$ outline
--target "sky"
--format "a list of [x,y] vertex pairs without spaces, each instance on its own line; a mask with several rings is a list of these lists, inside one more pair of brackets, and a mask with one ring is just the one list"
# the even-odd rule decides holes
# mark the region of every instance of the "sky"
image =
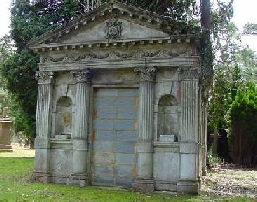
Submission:
[[[241,31],[242,29],[244,24],[248,22],[257,23],[257,0],[234,0],[234,15],[233,20],[239,28]],[[0,0],[1,4],[0,9],[0,20],[1,18],[0,25],[0,37],[4,36],[9,31],[10,17],[10,13],[9,9],[11,4],[11,0]],[[249,46],[257,52],[257,36],[245,37],[247,36],[243,37],[243,41],[249,44]]]

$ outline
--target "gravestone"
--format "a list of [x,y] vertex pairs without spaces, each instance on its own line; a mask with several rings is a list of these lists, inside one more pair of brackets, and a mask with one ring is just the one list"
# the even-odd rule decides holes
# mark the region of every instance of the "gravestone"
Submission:
[[163,18],[154,13],[116,2],[104,4],[95,10],[63,27],[59,28],[34,39],[30,43],[30,48],[40,55],[39,71],[37,75],[38,82],[37,135],[35,142],[36,149],[34,174],[37,179],[46,183],[52,183],[75,184],[80,186],[95,185],[104,185],[129,187],[139,191],[149,192],[157,190],[198,193],[201,179],[202,161],[205,149],[206,113],[206,106],[203,101],[201,88],[202,70],[199,51],[200,43],[199,35],[194,33],[178,34]]
[[9,118],[0,118],[0,152],[11,152],[13,151],[11,143],[11,132],[12,120]]

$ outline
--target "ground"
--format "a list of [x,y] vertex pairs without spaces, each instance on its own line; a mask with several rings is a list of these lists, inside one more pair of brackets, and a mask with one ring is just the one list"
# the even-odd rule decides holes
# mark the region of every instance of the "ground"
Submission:
[[177,201],[231,201],[241,202],[250,201],[257,201],[257,170],[249,169],[239,169],[232,165],[226,166],[217,165],[211,170],[209,170],[207,176],[204,176],[200,195],[183,195],[175,193],[164,192],[151,194],[142,194],[128,190],[110,187],[91,187],[81,188],[73,186],[35,183],[36,182],[31,183],[31,175],[33,171],[33,158],[35,154],[34,150],[24,149],[16,146],[13,153],[0,153],[0,201],[67,201],[85,201],[96,202],[100,201],[107,202],[111,201],[112,202],[118,201],[122,202],[127,201],[142,202]]
[[240,169],[233,165],[223,165],[221,166],[217,166],[208,172],[207,176],[204,176],[203,179],[202,191],[208,193],[208,195],[225,196],[229,197],[233,197],[238,196],[245,197],[245,196],[249,198],[257,199],[257,170],[251,169]]

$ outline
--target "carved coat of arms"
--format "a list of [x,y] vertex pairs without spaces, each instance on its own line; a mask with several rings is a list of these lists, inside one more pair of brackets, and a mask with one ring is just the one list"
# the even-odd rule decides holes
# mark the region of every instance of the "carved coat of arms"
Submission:
[[107,23],[106,21],[106,38],[110,39],[114,39],[121,38],[122,34],[122,22],[118,21],[118,19],[114,18],[110,19]]

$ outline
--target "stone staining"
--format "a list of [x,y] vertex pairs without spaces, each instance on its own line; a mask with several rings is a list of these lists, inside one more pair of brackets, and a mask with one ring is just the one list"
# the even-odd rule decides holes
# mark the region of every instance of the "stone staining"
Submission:
[[71,182],[73,184],[78,184],[81,186],[85,186],[87,183],[86,165],[87,159],[87,142],[88,138],[89,112],[89,97],[91,78],[91,73],[89,68],[85,71],[80,71],[72,72],[75,81],[77,82],[76,86],[76,97],[75,101],[76,105],[76,109],[75,122],[73,134],[73,170]]
[[162,97],[161,97],[158,103],[158,139],[161,141],[168,141],[173,142],[177,140],[178,134],[178,129],[179,125],[178,120],[178,113],[177,115],[178,107],[178,102],[174,96],[169,94]]
[[36,114],[37,126],[37,134],[39,137],[43,137],[47,138],[49,136],[50,126],[50,117],[51,101],[52,90],[51,83],[53,79],[53,73],[51,72],[37,72],[36,75],[39,84],[38,87],[38,95],[37,110]]
[[114,18],[112,18],[107,22],[106,23],[106,38],[109,39],[114,39],[121,38],[122,36],[122,30],[123,30],[122,26],[122,22],[119,22],[118,19]]
[[44,84],[51,83],[51,82],[54,77],[54,73],[52,72],[38,72],[40,71],[36,72],[35,78],[37,79],[39,84]]
[[66,139],[71,139],[71,135],[72,117],[72,102],[70,98],[71,97],[63,96],[57,101],[56,112],[56,122],[55,126],[56,128],[56,132],[55,130],[56,137],[62,137],[62,138],[66,137]]
[[[39,181],[46,182],[74,184],[82,186],[97,183],[104,185],[120,185],[144,192],[150,192],[154,190],[164,191],[199,192],[200,183],[199,178],[201,174],[198,169],[200,160],[199,147],[202,143],[199,137],[199,130],[206,131],[206,124],[200,128],[200,124],[205,117],[199,119],[198,114],[207,115],[202,113],[201,96],[199,80],[206,77],[200,75],[200,59],[198,49],[199,43],[197,35],[181,35],[171,36],[164,25],[156,29],[156,23],[162,22],[162,17],[150,13],[145,15],[145,11],[116,2],[104,4],[99,13],[94,11],[64,27],[41,36],[30,43],[31,49],[40,54],[41,59],[39,67],[42,71],[37,74],[38,84],[37,123],[36,151],[34,175]],[[94,106],[105,110],[103,119],[97,124],[93,122],[95,114]],[[117,117],[114,122],[110,122],[110,116],[115,116],[110,111],[110,106],[122,112],[125,118]],[[97,79],[92,80],[92,74],[89,67],[94,69]],[[145,20],[151,15],[156,16],[149,24]],[[177,93],[170,90],[174,82],[177,86]],[[116,143],[105,143],[108,138],[114,138]],[[137,26],[125,26],[127,20]],[[128,118],[132,108],[134,112],[132,120]],[[103,89],[104,96],[98,96],[99,90]],[[52,113],[52,104],[56,109],[57,113]],[[57,71],[56,78],[50,71]],[[68,75],[68,71],[72,73],[74,80]],[[116,14],[121,15],[122,21],[117,18]],[[145,59],[150,66],[146,67]],[[103,133],[101,126],[106,127]],[[85,28],[79,30],[80,25]],[[158,65],[158,72],[154,65]],[[188,37],[195,42],[190,42]],[[137,79],[135,73],[139,74]]]
[[135,72],[139,74],[140,78],[140,82],[143,81],[154,81],[156,74],[156,68],[154,67],[140,67],[142,68],[137,68],[136,67]]
[[181,141],[185,141],[186,142],[188,141],[193,142],[197,141],[198,127],[198,80],[199,74],[198,69],[190,69],[186,70],[180,69],[179,74],[179,75],[181,82],[181,104],[182,114],[181,112],[182,120]]
[[88,95],[89,97],[89,85],[91,81],[91,73],[89,69],[85,71],[82,71],[72,72],[74,79],[77,83],[76,102],[76,115],[75,128],[75,132],[74,137],[80,139],[86,139],[87,126],[88,120],[89,109],[88,108],[89,100]]
[[154,190],[153,173],[153,148],[152,144],[153,136],[153,112],[154,90],[154,85],[153,81],[155,80],[156,74],[156,67],[143,67],[141,68],[136,68],[135,70],[139,75],[140,79],[139,98],[139,112],[138,110],[139,118],[139,140],[136,147],[137,155],[137,178],[134,184],[134,189],[138,191],[143,191],[150,192]]
[[75,81],[79,83],[85,83],[90,84],[91,82],[92,73],[91,73],[90,69],[85,70],[87,71],[75,71],[71,72]]
[[139,118],[140,122],[139,129],[139,138],[144,141],[147,141],[152,140],[153,126],[153,82],[155,78],[156,74],[156,68],[154,67],[144,67],[142,68],[137,68],[136,67],[135,72],[139,74],[140,79],[140,83],[139,112]]

